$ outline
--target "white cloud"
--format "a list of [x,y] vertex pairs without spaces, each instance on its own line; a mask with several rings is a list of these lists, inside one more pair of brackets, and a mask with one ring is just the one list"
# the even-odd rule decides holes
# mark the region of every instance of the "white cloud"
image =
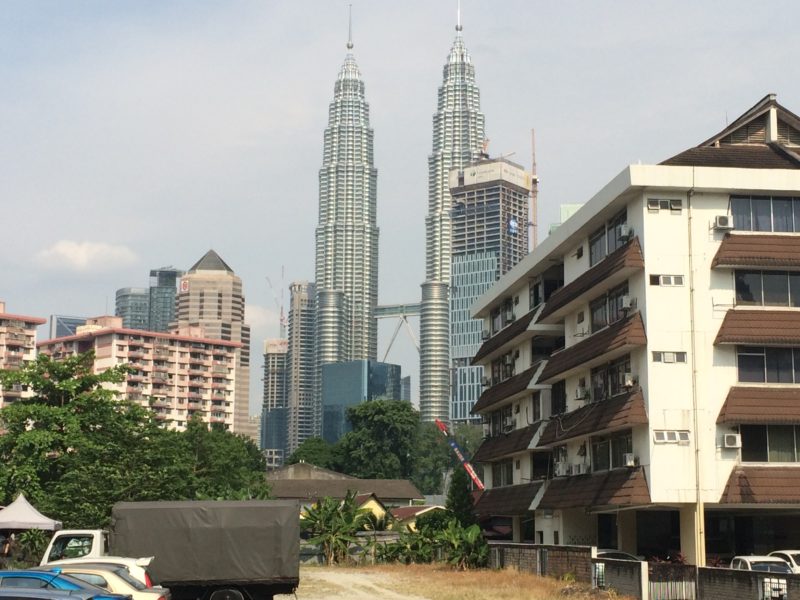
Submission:
[[279,319],[279,315],[277,311],[258,305],[247,302],[245,309],[245,322],[250,325],[252,329],[262,329],[275,328],[275,334],[271,337],[277,337]]
[[39,251],[35,257],[35,262],[42,267],[49,269],[66,269],[77,272],[102,271],[108,271],[131,265],[139,261],[136,255],[128,246],[111,244],[100,242],[60,240],[52,245]]

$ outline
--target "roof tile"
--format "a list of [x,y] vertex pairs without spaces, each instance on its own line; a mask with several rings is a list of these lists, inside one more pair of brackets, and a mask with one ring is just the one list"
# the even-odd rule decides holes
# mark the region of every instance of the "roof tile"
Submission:
[[727,311],[714,343],[719,344],[744,344],[759,345],[782,344],[800,344],[800,311],[792,310],[746,309],[733,309]]
[[500,487],[485,490],[478,500],[475,506],[475,512],[479,517],[498,516],[521,516],[529,513],[530,507],[541,487],[544,482],[533,482],[531,483]]
[[800,465],[785,467],[761,466],[738,466],[733,469],[720,499],[720,503],[727,504],[795,504],[800,503]]
[[525,331],[533,319],[537,309],[530,311],[503,329],[483,343],[474,357],[471,362],[473,365],[492,352],[499,348]]
[[753,387],[735,386],[730,389],[717,420],[718,424],[732,423],[765,424],[800,423],[800,388],[792,387],[777,388],[773,387]]
[[687,150],[660,163],[667,166],[691,166],[741,168],[777,169],[800,169],[800,162],[777,145],[770,145],[728,145],[696,147]]
[[767,267],[800,268],[800,235],[752,234],[729,234],[725,235],[712,263],[712,267],[760,266]]
[[650,504],[651,500],[643,468],[639,467],[632,469],[617,469],[601,473],[561,478],[551,480],[537,508],[545,509],[590,508],[594,507],[615,506],[626,507]]
[[486,462],[526,450],[538,429],[541,425],[541,421],[522,428],[514,430],[506,434],[502,434],[494,437],[486,438],[478,449],[473,457],[473,462]]
[[475,405],[473,406],[472,413],[475,414],[513,395],[517,394],[526,390],[536,371],[539,367],[539,362],[526,370],[500,383],[490,387],[482,393]]

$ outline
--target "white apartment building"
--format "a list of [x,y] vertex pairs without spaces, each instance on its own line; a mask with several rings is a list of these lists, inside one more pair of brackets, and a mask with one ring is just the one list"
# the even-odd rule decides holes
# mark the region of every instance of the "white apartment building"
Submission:
[[188,419],[197,414],[204,423],[219,424],[229,430],[233,428],[234,420],[236,370],[236,352],[242,345],[238,342],[204,338],[200,329],[192,328],[174,333],[164,333],[122,328],[122,317],[105,316],[87,320],[87,325],[78,328],[76,335],[43,341],[38,344],[39,351],[56,359],[93,350],[95,354],[94,370],[100,372],[120,364],[128,364],[132,369],[121,384],[106,386],[120,393],[120,397],[152,409],[156,419],[173,429],[185,430]]
[[[46,319],[36,317],[13,314],[6,312],[4,301],[0,301],[0,369],[20,369],[24,362],[34,360],[36,355],[36,326],[46,323]],[[0,384],[0,408],[21,398],[30,396],[31,392],[20,386],[3,388]]]
[[475,303],[472,316],[483,319],[487,338],[472,363],[485,366],[486,386],[473,411],[482,416],[487,437],[472,460],[483,465],[487,490],[476,505],[486,524],[499,519],[511,520],[514,540],[550,544],[593,544],[651,557],[681,552],[691,564],[705,565],[707,558],[768,551],[797,543],[800,533],[800,118],[768,96],[713,138],[658,165],[633,165],[621,172]]

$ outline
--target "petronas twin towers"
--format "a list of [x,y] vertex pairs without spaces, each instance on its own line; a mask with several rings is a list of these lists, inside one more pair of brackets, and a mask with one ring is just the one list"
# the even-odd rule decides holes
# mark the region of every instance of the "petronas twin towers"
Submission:
[[[319,173],[319,221],[316,231],[316,378],[318,391],[322,364],[359,359],[375,359],[377,354],[378,236],[376,221],[377,172],[374,166],[373,139],[363,82],[352,52],[352,41],[347,41],[348,52],[336,82],[324,139],[323,163]],[[475,83],[474,68],[462,40],[460,19],[455,40],[444,70],[444,81],[438,92],[438,108],[433,120],[433,149],[429,159],[429,207],[426,219],[426,278],[422,286],[420,371],[420,407],[423,420],[448,419],[449,393],[449,357],[448,288],[450,273],[450,193],[448,187],[448,173],[452,168],[463,167],[479,156],[484,137],[484,119],[479,106],[479,92]]]

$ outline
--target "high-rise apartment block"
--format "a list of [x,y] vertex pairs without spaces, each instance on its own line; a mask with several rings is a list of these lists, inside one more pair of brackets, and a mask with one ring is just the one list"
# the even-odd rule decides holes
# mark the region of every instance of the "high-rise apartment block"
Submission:
[[485,159],[461,169],[455,169],[450,172],[449,182],[453,205],[451,213],[452,245],[452,260],[450,278],[450,329],[451,391],[450,422],[462,422],[476,419],[470,412],[482,391],[483,367],[470,365],[482,342],[483,322],[470,316],[471,305],[497,281],[527,254],[531,177],[523,168],[504,159]]
[[486,438],[472,459],[483,467],[486,490],[475,506],[479,515],[511,517],[514,542],[594,545],[646,556],[682,555],[688,563],[703,566],[707,558],[766,553],[790,543],[800,528],[800,183],[800,119],[769,95],[710,139],[656,165],[632,165],[625,168],[476,302],[472,309],[490,335],[474,357],[492,376],[474,409],[484,420]]
[[196,416],[204,422],[232,429],[234,424],[235,390],[238,342],[202,337],[202,329],[188,328],[178,333],[162,333],[124,328],[121,317],[108,317],[89,318],[86,325],[79,327],[76,335],[43,341],[38,346],[40,352],[58,359],[92,350],[95,356],[94,371],[99,372],[123,363],[132,367],[124,382],[109,387],[120,393],[120,397],[153,410],[156,419],[173,429],[184,430],[189,419]]
[[433,149],[428,161],[428,213],[426,217],[426,278],[422,286],[420,341],[420,404],[421,418],[425,421],[449,419],[450,392],[449,327],[449,294],[451,259],[451,225],[450,216],[452,205],[448,179],[451,169],[464,167],[478,158],[484,146],[484,116],[480,111],[480,94],[476,84],[474,67],[464,44],[459,19],[456,36],[443,72],[444,78],[438,93],[437,111],[433,118]]
[[287,361],[288,353],[288,339],[267,339],[264,344],[263,402],[262,409],[261,436],[261,447],[269,468],[276,468],[282,466],[286,457],[288,426],[288,393],[289,377]]
[[176,306],[176,322],[179,329],[200,328],[206,338],[230,341],[237,344],[235,348],[236,376],[233,431],[243,433],[248,432],[252,429],[249,425],[249,376],[250,354],[250,327],[245,322],[245,300],[242,290],[242,281],[214,250],[209,250],[180,280]]
[[175,320],[175,302],[178,281],[184,272],[169,266],[150,270],[149,293],[149,316],[147,330],[164,332],[169,331],[171,325]]
[[[7,313],[5,309],[5,302],[0,300],[0,369],[18,369],[22,367],[24,362],[34,360],[36,355],[36,345],[37,327],[46,323],[46,319],[35,317]],[[22,386],[10,387],[4,387],[0,384],[0,408],[21,398],[30,396],[31,392],[22,388]]]
[[322,436],[328,443],[335,443],[346,433],[352,429],[347,417],[347,409],[363,402],[380,399],[401,400],[401,366],[372,360],[356,360],[339,363],[324,365],[322,371],[323,424]]
[[316,348],[316,289],[315,284],[303,281],[290,283],[290,305],[288,319],[288,339],[287,362],[289,373],[287,454],[291,454],[305,440],[319,434],[321,430],[321,408],[315,401],[315,391],[317,387]]
[[150,299],[149,288],[133,287],[120,288],[116,292],[116,304],[115,315],[121,317],[123,327],[140,330],[145,330],[149,328],[150,309],[149,305]]
[[[364,83],[354,58],[351,41],[347,43],[348,52],[334,87],[334,97],[329,107],[327,127],[324,134],[323,164],[319,172],[319,221],[316,231],[315,281],[317,294],[317,369],[326,364],[359,359],[375,359],[377,352],[377,323],[375,317],[378,293],[378,228],[376,224],[376,199],[377,171],[373,163],[373,133],[369,121],[369,107],[364,95]],[[320,405],[315,425],[319,427]],[[321,391],[317,388],[317,400],[319,404]]]

